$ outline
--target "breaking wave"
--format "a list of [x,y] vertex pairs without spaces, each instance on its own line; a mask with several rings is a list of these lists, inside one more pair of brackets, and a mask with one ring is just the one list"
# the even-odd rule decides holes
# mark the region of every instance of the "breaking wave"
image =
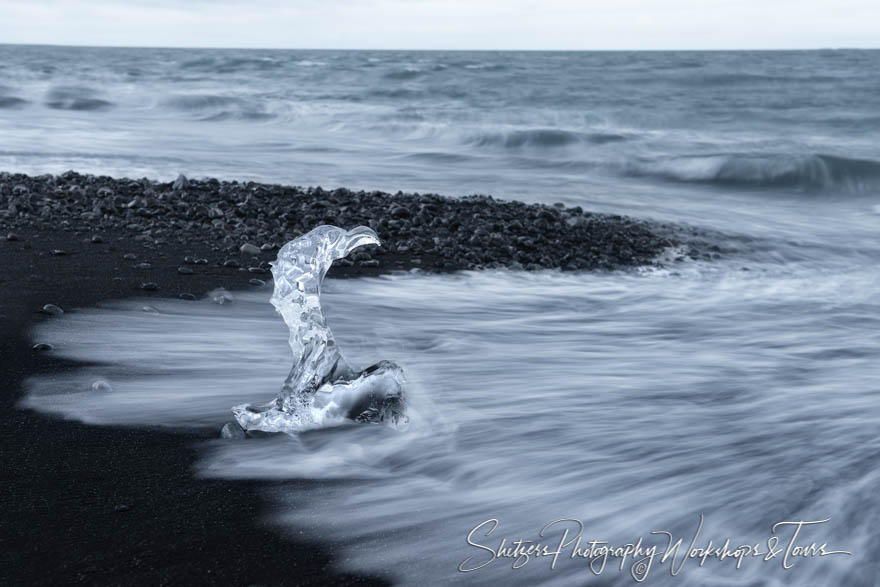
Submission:
[[628,140],[625,135],[607,132],[581,132],[549,128],[539,128],[535,129],[519,129],[501,132],[497,131],[479,133],[468,138],[466,142],[472,145],[480,147],[500,147],[513,149],[526,147],[541,148],[553,148],[564,147],[579,144],[602,144]]
[[841,157],[823,154],[803,155],[772,155],[724,154],[716,155],[676,157],[650,161],[643,160],[629,163],[624,168],[625,175],[656,177],[676,182],[725,185],[729,186],[800,189],[806,191],[840,190],[850,192],[868,192],[880,189],[880,162],[872,160]]
[[46,105],[51,108],[60,110],[89,111],[105,110],[113,106],[113,103],[98,97],[97,91],[86,87],[65,87],[54,87],[47,93]]
[[172,96],[163,101],[163,105],[172,109],[191,114],[199,120],[211,121],[226,120],[247,120],[256,121],[272,119],[274,115],[266,109],[265,105],[253,100],[239,97],[208,94],[189,94]]
[[28,103],[27,100],[13,96],[0,95],[0,109],[9,109],[20,108],[24,106]]

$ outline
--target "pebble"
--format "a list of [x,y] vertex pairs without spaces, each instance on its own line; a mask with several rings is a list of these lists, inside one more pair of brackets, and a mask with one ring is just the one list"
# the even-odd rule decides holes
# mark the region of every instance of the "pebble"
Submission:
[[177,270],[178,274],[185,275],[190,275],[194,274],[194,272],[191,268],[182,266],[179,266]]
[[255,278],[253,278],[249,280],[249,284],[256,286],[263,286],[265,285],[265,281]]
[[186,293],[182,293],[177,296],[181,299],[189,301],[194,301],[197,299],[195,295],[191,293],[185,292]]
[[221,438],[228,439],[246,439],[246,433],[237,422],[227,422],[222,428],[220,434]]
[[51,344],[45,343],[36,343],[38,344],[34,344],[32,348],[37,351],[49,351],[53,350],[53,346]]
[[250,243],[245,243],[239,249],[242,254],[255,255],[260,254],[261,250],[256,246]]
[[223,262],[223,266],[231,268],[239,268],[241,264],[237,261],[233,259],[228,259]]
[[40,313],[48,315],[59,316],[64,314],[64,310],[58,306],[54,304],[45,304],[40,311]]
[[114,511],[117,512],[125,512],[130,510],[132,508],[126,504],[119,504],[114,507]]
[[208,260],[204,258],[198,258],[194,260],[194,264],[199,265],[206,265],[208,264]]
[[143,270],[148,270],[152,268],[152,264],[148,262],[143,262],[136,265],[135,266],[136,269]]
[[249,267],[247,271],[253,274],[263,274],[267,273],[267,270],[261,267]]
[[132,253],[128,253],[124,255],[123,254],[123,259],[126,260],[136,260],[138,256]]
[[91,386],[91,390],[98,392],[109,392],[113,390],[111,386],[106,380],[100,379],[93,382]]
[[94,235],[91,239],[91,243],[96,244],[102,244],[104,241],[102,237],[98,235]]
[[154,282],[144,282],[139,285],[140,289],[148,291],[155,291],[159,290],[159,285]]
[[57,256],[61,256],[68,255],[66,251],[62,249],[54,249],[52,252],[53,255]]
[[12,242],[19,241],[19,236],[14,233],[10,233],[6,236],[6,240]]

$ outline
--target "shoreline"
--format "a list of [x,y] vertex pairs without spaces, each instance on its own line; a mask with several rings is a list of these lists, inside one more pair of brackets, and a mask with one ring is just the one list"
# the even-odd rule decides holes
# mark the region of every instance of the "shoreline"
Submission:
[[[92,426],[18,409],[22,383],[31,373],[75,369],[78,365],[51,358],[33,348],[27,332],[34,323],[52,318],[39,312],[46,303],[68,311],[124,297],[199,297],[216,288],[240,289],[271,278],[266,263],[276,255],[277,236],[294,238],[303,227],[326,222],[335,210],[346,226],[375,223],[385,246],[333,268],[330,277],[373,275],[402,270],[446,272],[485,266],[517,267],[517,253],[536,260],[533,267],[520,263],[523,269],[579,269],[561,265],[548,256],[571,246],[589,255],[584,269],[609,269],[649,264],[664,248],[678,244],[674,227],[615,216],[594,215],[577,210],[475,197],[456,200],[439,196],[410,196],[231,183],[180,181],[178,185],[67,174],[58,177],[0,174],[0,263],[0,322],[2,326],[0,386],[7,415],[7,440],[0,445],[0,459],[4,461],[0,575],[8,585],[38,580],[50,584],[166,584],[188,582],[215,584],[388,584],[381,579],[335,572],[329,546],[289,537],[263,521],[266,505],[257,490],[268,483],[198,479],[193,476],[196,441],[217,436],[217,429],[169,430]],[[478,227],[513,228],[507,233],[475,234]],[[210,197],[222,198],[221,217],[211,210]],[[261,248],[255,255],[240,250],[245,242]],[[422,205],[428,202],[437,208],[429,214]],[[449,231],[455,221],[465,229]],[[502,255],[501,262],[484,255]],[[273,232],[256,228],[268,224]]]

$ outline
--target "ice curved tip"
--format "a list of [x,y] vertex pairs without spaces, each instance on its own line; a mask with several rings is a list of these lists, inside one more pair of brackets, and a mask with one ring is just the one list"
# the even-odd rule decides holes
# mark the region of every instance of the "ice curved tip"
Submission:
[[365,226],[359,226],[346,232],[343,246],[338,250],[341,254],[341,258],[346,256],[355,249],[362,246],[372,244],[380,246],[381,242],[376,232],[370,228]]

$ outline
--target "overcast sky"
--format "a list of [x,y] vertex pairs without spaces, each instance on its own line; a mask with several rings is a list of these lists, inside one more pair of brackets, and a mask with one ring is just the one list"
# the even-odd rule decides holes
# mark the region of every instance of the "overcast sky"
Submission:
[[880,0],[373,0],[0,0],[0,42],[136,46],[406,49],[688,49],[880,47]]

